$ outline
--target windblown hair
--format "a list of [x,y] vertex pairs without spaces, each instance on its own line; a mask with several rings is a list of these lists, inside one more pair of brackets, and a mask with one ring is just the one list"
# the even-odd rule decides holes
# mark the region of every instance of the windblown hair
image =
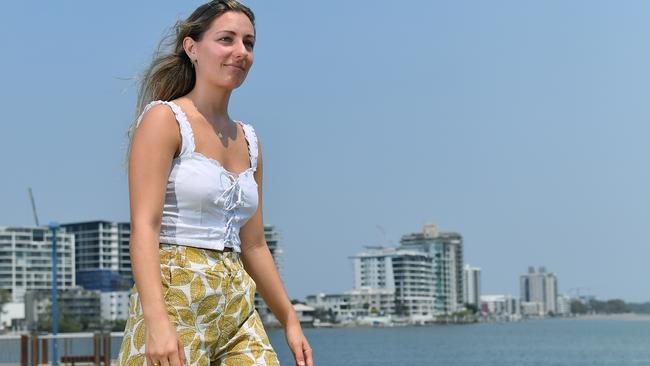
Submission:
[[198,7],[187,19],[178,21],[172,28],[170,34],[163,38],[159,44],[152,62],[139,79],[139,89],[136,108],[136,116],[128,131],[128,141],[127,160],[130,153],[132,140],[137,120],[148,103],[154,100],[162,100],[169,101],[183,96],[189,93],[195,86],[196,77],[192,62],[183,48],[183,41],[186,37],[190,37],[196,41],[200,41],[214,19],[229,11],[240,12],[246,15],[255,27],[255,18],[251,9],[235,0],[214,0]]

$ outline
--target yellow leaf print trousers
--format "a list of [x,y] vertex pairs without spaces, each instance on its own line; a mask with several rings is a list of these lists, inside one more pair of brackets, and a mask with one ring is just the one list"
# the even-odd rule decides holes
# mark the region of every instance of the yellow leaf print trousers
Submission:
[[[223,365],[230,366],[269,365],[280,365],[277,356],[269,341],[258,313],[254,306],[255,282],[246,272],[240,257],[240,253],[220,251],[168,244],[160,244],[161,276],[164,296],[170,321],[175,325],[183,346],[188,366],[202,366]],[[146,332],[141,305],[136,286],[133,286],[130,299],[129,316],[126,324],[123,340],[117,361],[117,366],[146,366],[144,353]]]

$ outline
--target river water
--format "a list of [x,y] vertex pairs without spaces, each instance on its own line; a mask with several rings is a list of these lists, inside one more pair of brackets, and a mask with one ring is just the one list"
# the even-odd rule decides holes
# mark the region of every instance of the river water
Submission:
[[[314,351],[314,358],[316,366],[381,366],[386,365],[495,366],[577,366],[598,365],[625,366],[650,365],[650,321],[553,319],[509,323],[458,325],[439,325],[415,327],[304,329]],[[287,346],[282,329],[267,329],[269,338],[277,352],[282,365],[289,366],[294,365],[293,358]],[[0,365],[18,365],[20,361],[20,347],[18,339],[0,341]],[[92,339],[81,340],[75,339],[68,354],[92,354]],[[121,340],[119,336],[112,338],[112,357],[116,359]],[[60,340],[59,351],[61,355],[67,351]]]

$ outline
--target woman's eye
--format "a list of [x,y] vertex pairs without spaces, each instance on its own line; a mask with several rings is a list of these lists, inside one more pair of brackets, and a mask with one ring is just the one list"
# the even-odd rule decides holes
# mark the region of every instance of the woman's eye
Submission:
[[218,40],[222,41],[231,42],[232,40],[232,38],[230,37],[223,37]]
[[247,41],[249,42],[245,42],[245,43],[247,46],[248,47],[251,49],[255,48],[254,47],[254,42],[253,42]]

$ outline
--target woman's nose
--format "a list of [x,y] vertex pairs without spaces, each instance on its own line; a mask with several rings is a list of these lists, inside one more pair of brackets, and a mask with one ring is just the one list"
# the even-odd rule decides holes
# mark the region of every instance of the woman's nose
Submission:
[[235,56],[240,58],[245,56],[248,52],[248,50],[242,40],[241,42],[236,42],[236,43],[234,47],[234,52]]

